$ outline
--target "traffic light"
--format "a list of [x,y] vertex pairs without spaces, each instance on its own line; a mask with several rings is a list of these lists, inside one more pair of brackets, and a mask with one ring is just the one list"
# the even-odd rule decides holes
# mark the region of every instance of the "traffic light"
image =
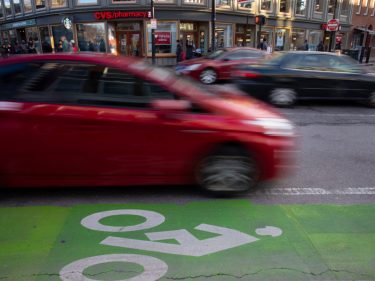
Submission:
[[266,19],[264,15],[259,15],[255,17],[255,24],[260,25],[265,25],[266,21]]

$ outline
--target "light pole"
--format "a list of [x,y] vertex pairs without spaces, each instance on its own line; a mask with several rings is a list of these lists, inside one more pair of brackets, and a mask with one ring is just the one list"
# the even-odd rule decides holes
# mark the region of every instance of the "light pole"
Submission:
[[[152,23],[151,26],[151,35],[152,53],[152,64],[155,65],[155,56],[156,52],[155,47],[155,29],[152,27]],[[155,18],[154,0],[151,0],[151,17],[153,21]]]
[[211,21],[212,33],[211,47],[211,51],[214,52],[215,50],[215,30],[216,12],[216,1],[214,0],[212,0]]
[[[331,31],[330,38],[329,51],[330,53],[332,49],[335,50],[336,36],[336,31]],[[337,3],[339,1],[335,0],[333,14],[333,19],[336,19],[336,15]]]

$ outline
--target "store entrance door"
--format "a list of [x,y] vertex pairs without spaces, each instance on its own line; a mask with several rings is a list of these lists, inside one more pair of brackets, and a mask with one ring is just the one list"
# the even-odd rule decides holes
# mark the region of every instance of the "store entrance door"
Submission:
[[129,56],[142,56],[141,43],[141,35],[139,31],[121,31],[117,33],[117,37],[119,52],[120,55]]

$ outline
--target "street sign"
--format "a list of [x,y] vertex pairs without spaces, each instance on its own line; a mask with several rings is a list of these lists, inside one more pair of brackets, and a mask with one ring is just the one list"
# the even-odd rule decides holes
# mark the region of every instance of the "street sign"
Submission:
[[151,19],[151,29],[157,29],[157,20],[155,19]]
[[335,19],[332,19],[327,22],[326,31],[336,31],[338,30],[340,25],[339,20]]

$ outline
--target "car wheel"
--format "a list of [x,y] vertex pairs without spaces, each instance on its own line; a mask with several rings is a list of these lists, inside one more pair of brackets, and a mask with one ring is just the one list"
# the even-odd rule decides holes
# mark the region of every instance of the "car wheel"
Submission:
[[243,150],[232,147],[225,147],[202,160],[198,168],[198,182],[205,191],[216,194],[232,194],[245,192],[252,188],[257,184],[259,177],[258,167],[254,159]]
[[296,101],[297,96],[296,92],[292,89],[284,88],[277,88],[272,90],[269,96],[269,100],[271,104],[278,106],[292,106]]
[[214,69],[209,68],[204,70],[203,70],[200,75],[200,81],[205,84],[212,84],[216,82],[217,78],[217,74]]
[[370,93],[368,100],[368,105],[371,107],[375,107],[375,92],[371,92],[373,93]]

